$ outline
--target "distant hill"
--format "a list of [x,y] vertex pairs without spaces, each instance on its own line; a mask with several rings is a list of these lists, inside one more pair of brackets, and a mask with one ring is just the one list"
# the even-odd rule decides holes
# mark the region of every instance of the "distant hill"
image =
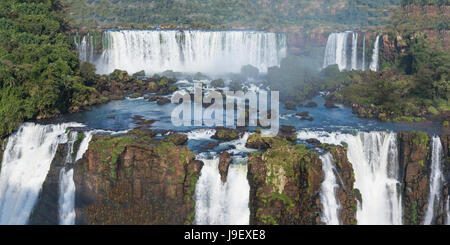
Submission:
[[68,7],[67,12],[75,26],[82,27],[109,26],[131,24],[143,26],[148,25],[182,25],[198,27],[217,26],[223,25],[230,27],[255,27],[260,29],[308,24],[313,26],[324,24],[338,24],[356,26],[374,26],[387,23],[395,8],[400,5],[401,0],[278,0],[249,0],[245,1],[239,0],[174,0],[62,0]]

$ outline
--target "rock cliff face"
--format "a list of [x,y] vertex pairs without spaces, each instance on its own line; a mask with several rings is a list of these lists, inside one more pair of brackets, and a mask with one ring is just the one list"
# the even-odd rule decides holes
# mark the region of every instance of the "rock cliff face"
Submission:
[[420,132],[403,132],[398,134],[399,148],[400,168],[402,179],[402,195],[404,218],[404,224],[412,225],[419,224],[423,224],[425,213],[427,208],[429,192],[429,177],[431,161],[431,149],[430,138],[426,133]]
[[94,136],[84,157],[76,164],[74,172],[74,179],[76,187],[76,206],[77,224],[192,224],[195,215],[194,202],[192,198],[197,180],[202,167],[203,163],[195,160],[195,156],[187,147],[177,146],[172,142],[168,141],[155,142],[151,141],[146,142],[138,141],[129,135],[119,137],[105,136]]
[[[304,145],[291,145],[288,141],[278,138],[266,138],[270,143],[269,149],[263,153],[254,153],[249,158],[248,178],[250,185],[250,224],[310,225],[324,224],[321,220],[323,206],[320,199],[321,185],[324,179],[324,174],[321,161],[318,154],[306,149]],[[341,207],[338,214],[340,222],[345,225],[356,224],[357,201],[359,192],[353,186],[355,182],[352,165],[348,160],[345,147],[330,145],[323,145],[323,149],[330,152],[336,164],[336,177],[338,184],[337,197]]]
[[[443,23],[446,23],[450,15],[450,6],[425,5],[423,6],[416,5],[410,4],[412,5],[407,5],[402,8],[402,12],[399,12],[401,18],[405,21],[414,26],[415,32],[419,32],[425,34],[428,41],[432,43],[440,43],[444,49],[448,50],[450,47],[450,29],[443,27]],[[381,59],[388,62],[393,62],[396,55],[405,53],[407,46],[405,39],[406,37],[396,34],[393,37],[386,34],[383,38],[381,53]]]
[[354,189],[354,184],[355,180],[353,168],[347,157],[347,153],[346,149],[340,146],[333,146],[331,147],[327,147],[336,165],[338,184],[337,198],[341,206],[339,210],[339,220],[345,225],[352,225],[357,223],[356,217],[357,205],[357,200],[361,201],[361,195],[357,189]]
[[297,145],[293,146],[286,141],[277,144],[263,153],[255,153],[249,156],[248,167],[248,178],[250,186],[250,224],[258,225],[265,224],[302,225],[308,225],[321,224],[320,217],[322,208],[320,202],[320,190],[323,179],[322,164],[317,154],[306,149],[304,145]]
[[6,147],[7,143],[8,140],[6,139],[0,139],[0,171],[1,171],[3,156],[4,151]]
[[29,223],[27,224],[34,225],[58,225],[59,223],[58,207],[59,189],[59,179],[61,170],[65,164],[68,148],[68,144],[60,144],[57,150],[54,158],[51,164],[50,169],[44,182],[36,204],[30,216]]
[[444,185],[442,189],[442,195],[440,199],[441,201],[439,204],[442,208],[439,209],[439,211],[443,210],[447,210],[443,212],[439,212],[438,215],[436,222],[438,224],[448,224],[450,220],[447,220],[450,215],[446,213],[450,207],[447,208],[447,205],[450,205],[450,200],[449,202],[450,196],[450,133],[446,133],[446,134],[440,136],[442,145],[443,147],[443,159],[444,157],[443,166],[443,175],[445,180]]

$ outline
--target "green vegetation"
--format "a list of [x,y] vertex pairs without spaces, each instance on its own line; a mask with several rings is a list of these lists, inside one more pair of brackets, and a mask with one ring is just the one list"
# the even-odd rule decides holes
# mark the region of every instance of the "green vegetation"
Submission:
[[0,117],[0,137],[4,137],[17,128],[19,124],[25,120],[36,118],[47,118],[67,111],[70,106],[80,103],[77,97],[82,97],[91,93],[83,77],[88,77],[92,75],[87,67],[80,77],[78,58],[65,34],[69,27],[61,14],[62,6],[58,0],[1,0],[0,5]]
[[247,1],[235,0],[162,0],[154,1],[132,0],[63,0],[69,7],[68,13],[75,23],[81,27],[96,28],[97,26],[108,27],[120,26],[130,28],[148,28],[154,25],[164,25],[172,28],[181,27],[206,28],[242,26],[247,27],[255,27],[259,29],[268,28],[279,28],[306,23],[305,27],[312,28],[322,25],[332,26],[338,24],[366,26],[376,25],[387,23],[394,8],[399,5],[400,0],[338,0],[334,1],[324,0],[251,0]]
[[[449,81],[450,63],[450,56],[448,44],[443,43],[440,32],[443,30],[448,31],[448,20],[440,13],[439,6],[423,8],[419,6],[405,6],[392,17],[392,25],[387,26],[385,42],[389,46],[383,47],[381,56],[382,58],[381,71],[376,73],[370,71],[362,72],[344,72],[347,76],[342,83],[345,87],[329,96],[329,99],[339,101],[353,106],[355,111],[362,117],[384,120],[416,122],[427,120],[447,122],[450,109],[449,98],[450,85]],[[417,1],[424,5],[428,3],[436,5],[443,5],[442,1]],[[422,14],[412,14],[418,11]]]

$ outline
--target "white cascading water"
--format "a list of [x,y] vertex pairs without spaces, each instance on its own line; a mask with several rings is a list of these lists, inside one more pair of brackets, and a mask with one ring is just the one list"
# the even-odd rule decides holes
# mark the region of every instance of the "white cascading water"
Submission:
[[248,225],[250,216],[249,203],[249,197],[250,187],[247,178],[247,164],[230,164],[226,183],[222,182],[218,168],[219,162],[219,157],[215,155],[212,159],[208,159],[201,154],[197,158],[204,162],[200,177],[196,185],[195,193],[196,207],[195,223],[198,225]]
[[353,70],[357,70],[358,68],[357,50],[358,38],[358,33],[352,33],[352,51],[351,68]]
[[[99,73],[104,74],[110,73],[116,69],[121,69],[133,73],[143,70],[149,74],[172,70],[180,72],[202,72],[212,74],[217,74],[231,72],[239,72],[242,66],[250,64],[256,67],[263,73],[267,72],[268,67],[279,65],[282,58],[286,57],[287,42],[284,34],[254,31],[237,31],[165,30],[158,31],[148,30],[111,30],[105,31],[103,37],[105,45],[103,54],[96,59],[86,60],[95,64]],[[81,42],[78,48],[81,60],[88,55],[81,52],[90,52],[89,48],[83,47],[89,42]]]
[[363,42],[363,47],[362,62],[361,70],[364,71],[366,70],[366,38],[364,35]]
[[[75,209],[75,190],[76,192],[75,184],[73,179],[73,175],[74,171],[73,168],[68,169],[67,171],[65,167],[61,170],[60,177],[60,184],[58,205],[59,209],[59,225],[74,225],[76,216]],[[73,145],[76,139],[77,133],[73,132],[71,135],[71,139],[69,142],[69,151],[66,160],[66,164],[71,163],[75,163],[82,158],[85,152],[87,151],[89,143],[92,138],[92,132],[86,132],[77,152],[75,159],[72,159],[73,149]]]
[[447,218],[447,225],[450,225],[450,197],[448,197],[447,202],[446,208]]
[[428,200],[428,205],[427,210],[425,215],[424,224],[427,225],[431,225],[434,215],[435,205],[435,201],[439,202],[440,198],[440,194],[443,178],[443,174],[441,168],[443,154],[441,141],[439,136],[434,136],[432,140],[432,161],[431,165],[430,186],[430,192]]
[[83,125],[75,123],[71,123],[54,125],[40,125],[32,123],[24,123],[17,132],[10,136],[4,154],[2,162],[3,163],[0,175],[0,224],[18,225],[27,223],[31,212],[36,202],[43,183],[45,180],[51,164],[57,150],[59,144],[67,143],[68,139],[66,131],[68,127],[82,127]]
[[340,207],[339,201],[336,198],[336,194],[338,187],[335,174],[335,164],[332,156],[330,153],[326,153],[326,154],[320,157],[322,163],[322,167],[324,174],[324,180],[321,185],[321,194],[320,198],[323,206],[323,213],[321,219],[321,221],[328,225],[338,225],[340,224],[338,215]]
[[[364,35],[363,42],[363,51],[361,57],[361,61],[358,60],[358,42],[359,36],[357,32],[347,31],[346,32],[334,33],[330,34],[328,38],[325,50],[324,61],[323,69],[330,65],[338,65],[340,71],[349,69],[354,70],[366,70],[366,38]],[[372,62],[370,63],[369,68],[373,71],[378,71],[379,55],[379,44],[380,36],[377,36],[376,40],[375,40],[372,58]],[[351,32],[352,36],[351,55],[348,60],[348,56],[347,51],[348,43],[348,36]]]
[[88,33],[85,37],[84,35],[79,42],[75,42],[76,47],[79,53],[79,59],[82,61],[93,62],[94,60],[94,46],[90,43],[87,42],[90,40],[90,36]]
[[399,167],[396,133],[376,132],[369,132],[371,133],[360,132],[356,135],[339,133],[315,132],[310,132],[302,131],[298,133],[298,139],[306,139],[315,138],[324,143],[340,145],[344,142],[348,145],[347,156],[353,167],[355,175],[355,182],[354,187],[361,191],[362,201],[358,206],[357,217],[358,224],[364,225],[369,224],[375,225],[380,224],[398,225],[402,224],[402,212],[401,197],[397,187],[399,183]]
[[378,35],[374,44],[372,59],[372,61],[370,65],[370,70],[375,71],[375,72],[378,71],[379,61],[379,44],[380,36]]
[[340,33],[334,33],[330,34],[327,42],[324,61],[324,68],[328,67],[326,66],[337,64],[341,71],[347,69],[347,39],[349,32],[342,32]]

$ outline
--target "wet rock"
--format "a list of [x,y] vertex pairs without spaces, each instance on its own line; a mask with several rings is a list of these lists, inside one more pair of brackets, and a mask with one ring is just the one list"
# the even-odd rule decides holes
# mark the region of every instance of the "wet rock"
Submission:
[[224,184],[226,182],[228,173],[229,166],[232,162],[232,158],[231,158],[229,153],[227,152],[222,152],[219,157],[219,171],[221,176],[221,180]]
[[172,102],[171,101],[169,98],[163,97],[159,99],[158,98],[157,104],[160,105],[164,105]]
[[165,140],[165,141],[170,142],[178,146],[186,144],[186,143],[188,140],[188,139],[187,135],[179,133],[173,133],[175,134],[170,134]]
[[319,140],[312,138],[311,139],[307,139],[306,142],[313,145],[318,146],[322,145],[321,144],[321,142]]
[[333,103],[335,102],[330,101],[326,101],[324,105],[324,106],[329,109],[333,109],[340,108]]
[[222,141],[227,141],[236,140],[240,138],[242,136],[243,132],[239,130],[235,129],[221,127],[217,127],[216,129],[216,133],[210,138]]
[[270,145],[266,138],[262,137],[261,135],[256,133],[249,136],[246,143],[246,147],[249,148],[253,149],[264,150],[270,148]]
[[296,134],[296,128],[294,126],[290,126],[282,125],[280,129],[279,137],[280,137],[292,142],[296,140],[297,139]]
[[290,126],[282,125],[280,129],[281,132],[285,134],[292,134],[296,132],[296,128],[294,126]]
[[148,84],[148,88],[149,92],[154,93],[156,93],[159,89],[159,87],[156,82],[151,82]]
[[286,102],[285,105],[285,109],[290,110],[296,111],[295,110],[297,109],[296,106],[295,102]]
[[204,150],[210,150],[214,148],[220,144],[216,142],[211,142],[201,148]]
[[107,118],[110,119],[114,119],[117,118],[113,115],[108,115]]
[[158,101],[161,97],[155,95],[155,96],[150,97],[150,98],[147,100],[151,102]]
[[404,224],[413,225],[423,224],[424,219],[428,202],[429,190],[429,174],[431,171],[431,150],[430,138],[426,133],[420,132],[401,132],[398,134],[399,146],[400,172],[403,177],[402,190],[403,188],[402,195],[404,218]]
[[305,112],[300,112],[296,113],[296,116],[303,117],[308,117],[309,116],[309,112],[307,111],[303,111]]
[[135,93],[131,95],[130,94],[129,98],[134,99],[141,97],[142,97],[142,94],[140,93]]
[[316,107],[319,105],[315,102],[311,101],[312,102],[308,102],[307,105],[306,103],[304,107],[311,108]]
[[329,152],[332,156],[335,164],[336,170],[335,174],[339,180],[337,189],[336,196],[341,206],[338,213],[340,222],[345,225],[357,224],[356,216],[357,208],[357,200],[359,200],[361,205],[363,205],[361,194],[358,189],[354,189],[354,184],[355,180],[354,175],[354,170],[350,162],[347,157],[347,151],[344,147],[340,146],[330,145],[325,146],[325,150]]
[[153,130],[146,128],[137,128],[132,130],[131,130],[126,134],[129,135],[136,136],[138,138],[142,139],[146,137],[152,138],[156,136],[156,134]]
[[137,122],[135,122],[135,124],[145,126],[149,126],[156,122],[158,120],[141,120]]

